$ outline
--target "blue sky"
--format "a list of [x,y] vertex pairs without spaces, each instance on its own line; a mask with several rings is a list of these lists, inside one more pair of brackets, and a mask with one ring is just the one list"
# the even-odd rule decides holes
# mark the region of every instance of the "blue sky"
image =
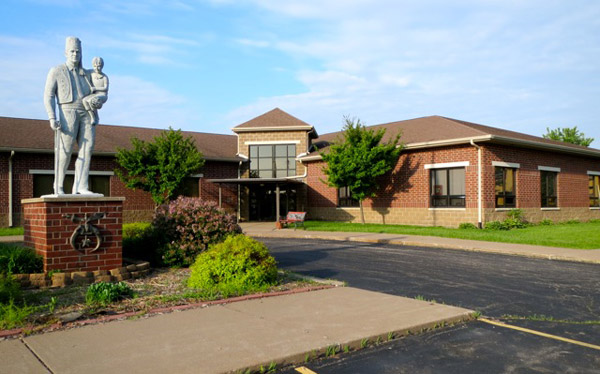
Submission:
[[576,126],[588,136],[596,139],[592,146],[600,149],[600,2],[596,0],[555,1],[551,0],[436,0],[426,1],[376,0],[174,0],[107,0],[101,1],[65,0],[3,0],[0,6],[0,116],[46,119],[41,98],[46,75],[51,66],[64,62],[64,38],[72,34],[82,39],[84,67],[91,68],[92,57],[102,55],[111,84],[109,100],[100,113],[102,123],[157,128],[171,127],[194,131],[228,133],[232,127],[277,107],[315,126],[321,134],[341,129],[343,116],[357,117],[369,125],[431,115],[440,115],[537,135],[549,128]]

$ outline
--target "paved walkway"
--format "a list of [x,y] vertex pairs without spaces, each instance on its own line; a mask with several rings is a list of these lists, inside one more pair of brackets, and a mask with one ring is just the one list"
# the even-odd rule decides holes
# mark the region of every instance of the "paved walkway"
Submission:
[[424,236],[392,234],[309,231],[289,229],[277,230],[274,223],[268,222],[241,223],[242,228],[246,234],[254,237],[277,238],[298,238],[355,241],[360,242],[383,243],[411,246],[441,248],[492,253],[508,255],[516,255],[537,258],[593,263],[600,264],[600,249],[584,250],[517,244],[480,241],[448,238]]
[[332,345],[359,347],[362,338],[386,340],[389,332],[405,334],[409,330],[415,332],[442,322],[452,323],[467,319],[471,312],[465,309],[347,287],[322,290],[207,307],[176,312],[134,320],[126,320],[0,341],[0,373],[212,373],[224,373],[277,363],[279,368],[284,363],[303,363],[306,355],[314,351],[321,352]]

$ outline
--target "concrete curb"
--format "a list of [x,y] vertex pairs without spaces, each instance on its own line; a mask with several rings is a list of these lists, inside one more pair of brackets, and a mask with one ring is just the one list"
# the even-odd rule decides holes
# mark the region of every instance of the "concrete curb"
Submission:
[[[296,231],[290,235],[284,235],[272,233],[256,232],[254,233],[250,231],[245,234],[258,238],[289,238],[325,240],[361,242],[365,243],[388,244],[403,246],[424,247],[428,248],[453,250],[486,253],[542,259],[571,262],[595,264],[600,264],[600,260],[568,256],[539,253],[534,253],[516,250],[499,250],[459,244],[434,243],[396,239],[383,239],[364,237],[357,237],[349,236],[341,237],[333,235],[321,234],[304,234],[298,235]],[[485,242],[488,243],[497,243],[495,242]],[[503,244],[512,244],[510,243],[500,243]]]

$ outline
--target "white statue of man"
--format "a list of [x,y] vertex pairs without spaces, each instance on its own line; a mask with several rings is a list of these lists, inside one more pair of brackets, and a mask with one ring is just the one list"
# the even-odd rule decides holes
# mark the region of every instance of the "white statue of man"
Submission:
[[[65,48],[66,63],[53,68],[48,72],[44,94],[44,102],[50,123],[51,128],[57,132],[55,137],[57,150],[56,154],[54,194],[59,195],[64,194],[64,181],[75,141],[79,147],[78,155],[75,164],[75,175],[72,194],[90,195],[94,193],[89,190],[89,174],[91,158],[95,140],[95,124],[84,105],[84,99],[92,93],[92,88],[90,72],[83,68],[81,62],[82,56],[80,39],[73,37],[67,37]],[[88,101],[91,109],[95,110],[101,107],[102,103],[98,100],[93,99]],[[58,104],[58,119],[56,110]]]

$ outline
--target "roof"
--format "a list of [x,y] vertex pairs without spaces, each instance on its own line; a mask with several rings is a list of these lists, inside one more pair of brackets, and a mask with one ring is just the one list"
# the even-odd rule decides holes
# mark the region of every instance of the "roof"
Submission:
[[[579,154],[596,157],[600,157],[600,150],[511,131],[473,123],[440,116],[430,116],[419,118],[383,124],[366,127],[373,130],[386,129],[382,142],[390,141],[399,131],[401,135],[401,141],[407,149],[425,148],[456,144],[468,144],[471,140],[481,142],[489,142],[538,149],[546,149],[561,152]],[[342,137],[343,131],[321,135],[313,144],[318,150],[326,152],[330,144]],[[301,159],[305,160],[315,160],[320,159],[319,153],[315,150]]]
[[[39,120],[4,117],[0,117],[0,150],[44,153],[54,151],[54,136],[47,120]],[[150,141],[155,137],[160,135],[163,129],[153,129],[136,127],[105,125],[98,124],[96,128],[96,136],[94,154],[103,155],[115,155],[118,148],[130,149],[131,145],[131,138],[135,137],[141,140]],[[205,159],[227,161],[241,161],[236,155],[237,151],[237,137],[233,135],[228,135],[183,131],[184,136],[193,138],[198,149],[202,152]]]
[[270,111],[237,126],[232,129],[235,133],[242,132],[271,131],[282,131],[303,130],[308,131],[313,133],[315,138],[318,136],[313,126],[293,116],[278,108],[276,108]]

